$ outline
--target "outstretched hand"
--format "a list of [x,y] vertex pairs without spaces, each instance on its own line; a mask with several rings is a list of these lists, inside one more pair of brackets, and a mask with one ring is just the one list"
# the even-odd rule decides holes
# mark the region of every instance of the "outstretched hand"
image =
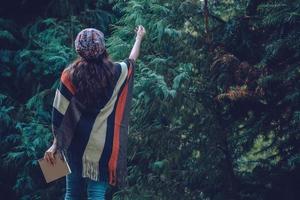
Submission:
[[144,39],[143,38],[146,33],[146,30],[145,29],[142,25],[140,25],[136,27],[135,30],[136,34],[136,38]]

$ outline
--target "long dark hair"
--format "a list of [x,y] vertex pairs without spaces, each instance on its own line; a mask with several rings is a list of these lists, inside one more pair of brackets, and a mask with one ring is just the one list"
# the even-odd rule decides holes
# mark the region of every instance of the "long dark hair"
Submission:
[[79,57],[74,61],[70,64],[72,73],[71,74],[71,79],[76,88],[75,97],[82,103],[86,106],[90,108],[94,106],[99,102],[100,98],[108,98],[108,92],[109,86],[112,86],[114,79],[114,66],[112,62],[109,58],[107,51],[105,50],[103,54],[99,58],[92,60],[87,60],[81,57]]

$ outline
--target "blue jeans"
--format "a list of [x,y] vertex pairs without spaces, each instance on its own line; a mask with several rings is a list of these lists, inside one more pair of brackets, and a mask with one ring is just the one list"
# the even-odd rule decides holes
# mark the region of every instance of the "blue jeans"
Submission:
[[72,173],[66,176],[66,187],[65,200],[77,200],[86,199],[82,197],[82,196],[85,191],[87,191],[87,199],[90,200],[104,200],[105,198],[105,193],[108,186],[108,183],[103,181],[95,181],[88,178],[83,178],[81,175],[82,165],[81,167],[81,162],[75,161],[71,159],[69,161],[69,165],[71,169]]

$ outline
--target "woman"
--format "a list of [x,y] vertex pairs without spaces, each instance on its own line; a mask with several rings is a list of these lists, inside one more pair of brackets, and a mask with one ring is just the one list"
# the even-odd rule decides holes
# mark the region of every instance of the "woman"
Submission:
[[102,32],[96,29],[90,28],[85,29],[78,33],[75,42],[75,49],[80,56],[64,70],[61,75],[59,87],[57,88],[53,104],[52,115],[52,130],[54,137],[53,145],[45,152],[44,157],[50,164],[55,164],[54,156],[56,152],[65,153],[67,159],[69,163],[72,173],[66,176],[66,189],[65,200],[73,199],[71,200],[82,199],[82,194],[85,189],[83,183],[87,185],[87,193],[88,199],[104,199],[105,192],[108,185],[119,186],[121,187],[126,185],[125,178],[127,173],[126,164],[128,125],[128,116],[132,94],[133,78],[135,62],[139,55],[141,42],[145,34],[145,29],[141,25],[136,28],[136,39],[129,57],[120,63],[113,63],[109,58],[105,47],[104,36]]

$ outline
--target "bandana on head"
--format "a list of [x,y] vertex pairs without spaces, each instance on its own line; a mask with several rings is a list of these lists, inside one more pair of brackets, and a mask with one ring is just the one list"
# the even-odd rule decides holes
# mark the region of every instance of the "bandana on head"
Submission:
[[99,58],[100,55],[105,51],[105,47],[104,34],[100,31],[96,29],[92,28],[86,28],[79,32],[75,40],[75,48],[77,53],[83,58],[87,60],[91,60]]

